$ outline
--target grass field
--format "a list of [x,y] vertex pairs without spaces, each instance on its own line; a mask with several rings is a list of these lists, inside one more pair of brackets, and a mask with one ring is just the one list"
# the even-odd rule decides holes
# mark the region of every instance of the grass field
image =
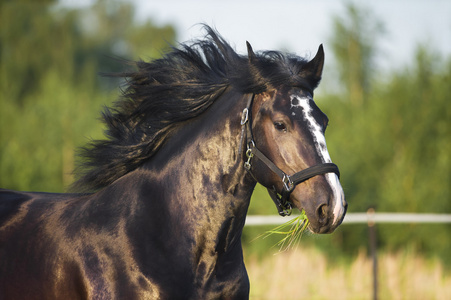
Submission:
[[[254,255],[246,259],[246,266],[249,274],[251,285],[251,299],[343,299],[372,299],[372,261],[362,250],[351,263],[337,262],[331,262],[320,252],[312,248],[299,248],[258,259]],[[420,300],[451,299],[451,274],[444,271],[440,262],[436,260],[426,260],[414,254],[402,253],[393,254],[387,253],[380,253],[378,259],[379,299],[416,299]]]

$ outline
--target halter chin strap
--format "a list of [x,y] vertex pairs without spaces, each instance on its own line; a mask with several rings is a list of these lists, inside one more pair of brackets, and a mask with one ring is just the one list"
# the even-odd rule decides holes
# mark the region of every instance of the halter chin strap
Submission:
[[280,177],[283,184],[283,189],[280,194],[274,186],[267,189],[278,210],[280,216],[290,216],[292,209],[292,205],[289,200],[289,198],[296,185],[317,175],[321,175],[327,173],[335,173],[339,178],[340,176],[338,166],[333,163],[325,163],[313,166],[296,173],[290,176],[285,173],[257,148],[254,141],[252,131],[252,121],[251,110],[255,94],[251,94],[248,100],[247,106],[242,113],[241,124],[243,128],[242,130],[242,134],[246,133],[246,143],[247,147],[246,154],[247,160],[244,164],[245,169],[252,174],[251,171],[251,164],[253,157],[256,157],[266,165],[269,169]]

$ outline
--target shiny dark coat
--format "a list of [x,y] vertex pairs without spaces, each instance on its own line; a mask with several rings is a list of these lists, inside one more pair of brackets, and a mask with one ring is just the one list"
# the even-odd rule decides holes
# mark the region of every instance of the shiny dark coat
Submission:
[[[238,147],[230,151],[236,137],[216,134],[224,129],[225,119],[229,118],[227,111],[233,111],[232,102],[227,102],[221,114],[209,114],[182,128],[161,149],[152,160],[94,194],[68,194],[26,193],[1,190],[0,212],[1,229],[0,234],[0,298],[5,299],[197,299],[246,298],[249,290],[249,283],[243,262],[240,238],[250,197],[255,183],[242,172],[231,181],[227,171],[233,171],[235,161],[227,162],[230,157],[237,154]],[[239,136],[239,116],[235,130]],[[239,184],[240,188],[230,187]]]
[[[184,45],[152,63],[137,62],[138,71],[122,74],[129,78],[129,86],[117,107],[104,111],[108,140],[95,142],[84,150],[85,164],[75,188],[90,192],[69,194],[0,191],[0,299],[246,299],[249,293],[249,281],[243,261],[241,235],[251,195],[257,180],[264,182],[273,180],[269,174],[262,174],[260,179],[252,177],[243,167],[245,148],[240,118],[250,94],[260,94],[255,105],[260,108],[266,91],[280,88],[275,97],[283,98],[288,89],[295,88],[311,94],[320,80],[322,65],[318,61],[308,62],[300,58],[275,52],[239,56],[214,32],[208,28],[209,38],[192,46]],[[261,134],[256,130],[256,143]]]

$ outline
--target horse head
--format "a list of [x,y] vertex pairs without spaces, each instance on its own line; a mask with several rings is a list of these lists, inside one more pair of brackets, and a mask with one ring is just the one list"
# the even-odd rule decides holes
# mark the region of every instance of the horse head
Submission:
[[[242,119],[248,119],[247,113],[252,116],[252,125],[249,124],[246,153],[248,162],[246,166],[257,181],[268,189],[273,199],[279,207],[279,211],[282,215],[287,214],[287,210],[291,210],[291,204],[300,210],[304,210],[309,220],[309,229],[315,233],[331,233],[342,221],[346,212],[347,205],[339,179],[338,168],[332,162],[326,146],[325,131],[328,124],[328,117],[318,108],[313,99],[313,90],[318,84],[320,80],[324,61],[324,53],[321,45],[318,52],[314,58],[301,67],[297,75],[300,79],[297,86],[281,84],[256,95],[249,101],[249,112],[245,111],[246,115]],[[248,44],[250,62],[256,59]]]

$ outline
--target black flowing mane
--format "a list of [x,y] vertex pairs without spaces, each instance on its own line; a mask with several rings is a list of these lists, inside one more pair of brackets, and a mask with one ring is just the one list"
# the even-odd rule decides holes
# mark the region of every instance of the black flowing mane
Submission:
[[73,189],[87,191],[91,191],[101,189],[141,165],[153,156],[166,139],[183,122],[204,113],[230,86],[242,93],[259,93],[280,86],[281,84],[313,90],[319,82],[319,78],[302,76],[302,68],[308,61],[297,56],[274,51],[259,52],[248,56],[238,55],[227,42],[210,27],[205,26],[207,33],[205,39],[188,44],[181,44],[178,48],[174,48],[162,58],[147,62],[142,61],[136,62],[137,71],[117,74],[127,78],[127,85],[120,100],[114,107],[103,112],[103,119],[107,128],[105,133],[108,139],[93,142],[80,151],[84,161],[77,170],[79,179],[73,184]]

